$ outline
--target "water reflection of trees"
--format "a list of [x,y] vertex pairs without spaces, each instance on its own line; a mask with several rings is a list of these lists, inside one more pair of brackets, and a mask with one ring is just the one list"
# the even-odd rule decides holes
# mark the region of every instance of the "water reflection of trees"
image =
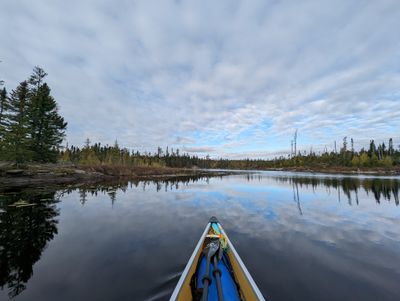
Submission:
[[359,203],[358,193],[362,189],[368,194],[372,194],[379,205],[383,199],[389,202],[393,199],[397,207],[399,204],[399,200],[400,180],[392,178],[393,179],[385,178],[353,178],[349,177],[339,178],[328,178],[306,177],[273,177],[279,182],[292,184],[294,188],[298,186],[302,187],[311,188],[314,190],[318,187],[325,187],[331,194],[331,189],[336,190],[338,195],[338,201],[341,201],[341,190],[346,197],[349,204],[352,205],[355,199],[357,206]]
[[[178,176],[176,177],[169,177],[166,179],[133,180],[120,179],[91,185],[82,185],[77,188],[72,186],[66,188],[61,191],[61,195],[69,194],[78,190],[81,204],[84,205],[87,201],[89,196],[97,196],[100,194],[104,195],[107,194],[110,198],[112,205],[114,204],[117,198],[117,193],[121,192],[124,193],[129,189],[134,187],[136,188],[140,187],[144,192],[147,189],[154,189],[158,192],[160,191],[177,190],[188,185],[202,180],[208,184],[211,177],[216,178],[216,176]],[[218,176],[218,178],[222,178],[222,176]]]
[[[26,191],[24,192],[9,192],[4,194],[0,194],[0,284],[1,288],[7,287],[10,298],[17,296],[26,288],[26,284],[33,274],[33,266],[39,259],[48,242],[53,239],[55,234],[57,234],[57,217],[60,213],[56,207],[57,197],[56,192],[44,192]],[[11,205],[18,201],[24,201],[31,205],[18,207]]]
[[293,182],[292,184],[293,190],[293,199],[296,204],[297,204],[298,210],[300,215],[303,215],[302,208],[301,209],[301,204],[299,195],[298,184]]
[[[27,283],[33,274],[33,266],[39,259],[48,242],[57,234],[57,227],[59,211],[56,206],[60,197],[78,190],[81,204],[85,204],[90,196],[96,196],[100,194],[108,194],[113,205],[117,197],[117,193],[126,192],[129,188],[140,187],[144,190],[153,188],[157,191],[178,189],[183,186],[202,180],[208,182],[209,177],[203,177],[187,176],[156,180],[134,181],[121,180],[97,184],[65,187],[57,191],[50,192],[39,189],[33,189],[17,191],[0,191],[0,286],[3,291],[7,287],[10,298],[17,296],[26,288]],[[20,201],[24,201],[25,206],[18,207],[12,205]]]

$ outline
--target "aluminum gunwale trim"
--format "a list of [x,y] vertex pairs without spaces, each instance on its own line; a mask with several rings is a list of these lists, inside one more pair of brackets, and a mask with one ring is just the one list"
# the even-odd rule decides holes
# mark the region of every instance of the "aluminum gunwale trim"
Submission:
[[220,228],[222,233],[228,241],[229,247],[237,261],[238,261],[240,267],[251,285],[252,288],[257,297],[259,301],[265,301],[264,297],[258,288],[258,287],[248,271],[246,267],[238,254],[235,249],[233,245],[226,234],[222,226],[218,223],[218,225]]
[[202,245],[205,236],[208,232],[211,225],[209,222],[200,238],[200,239],[197,244],[195,249],[190,258],[183,272],[182,273],[180,278],[170,298],[170,301],[175,301],[178,296],[179,293],[184,281],[185,280],[190,269],[198,252]]

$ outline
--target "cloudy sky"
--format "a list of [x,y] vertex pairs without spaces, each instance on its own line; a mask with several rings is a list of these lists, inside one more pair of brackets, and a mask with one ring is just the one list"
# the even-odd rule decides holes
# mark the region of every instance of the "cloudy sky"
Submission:
[[289,151],[293,133],[297,128],[299,149],[332,149],[334,140],[341,141],[344,136],[353,137],[357,146],[364,145],[371,137],[379,141],[393,136],[396,144],[400,143],[400,1],[349,1],[255,1],[204,1],[58,0],[2,0],[0,7],[0,79],[5,80],[7,89],[11,89],[28,76],[35,65],[41,66],[49,74],[47,80],[64,116],[68,122],[67,140],[69,144],[82,145],[85,139],[111,144],[117,139],[122,146],[142,150],[154,151],[159,144],[203,155],[230,157],[265,157]]

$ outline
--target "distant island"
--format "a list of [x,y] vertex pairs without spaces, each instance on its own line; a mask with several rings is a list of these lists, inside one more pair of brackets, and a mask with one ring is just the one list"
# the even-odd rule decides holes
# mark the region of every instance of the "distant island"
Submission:
[[[292,152],[290,156],[283,156],[272,159],[251,159],[231,160],[222,158],[212,159],[208,156],[200,157],[183,153],[178,149],[163,149],[159,146],[156,153],[133,151],[120,147],[116,141],[114,145],[103,145],[98,142],[92,144],[88,138],[83,147],[71,146],[62,147],[68,123],[59,115],[57,103],[51,94],[51,89],[44,80],[47,74],[39,67],[35,67],[32,74],[27,80],[23,81],[9,94],[4,86],[0,91],[0,178],[3,184],[39,182],[65,182],[88,181],[113,177],[166,177],[188,175],[198,175],[206,173],[205,169],[244,170],[280,170],[343,173],[395,174],[400,174],[400,148],[394,147],[392,138],[386,143],[377,144],[371,139],[368,149],[355,150],[353,139],[343,138],[343,144],[338,151],[318,153],[312,152]],[[212,173],[220,175],[221,171]]]

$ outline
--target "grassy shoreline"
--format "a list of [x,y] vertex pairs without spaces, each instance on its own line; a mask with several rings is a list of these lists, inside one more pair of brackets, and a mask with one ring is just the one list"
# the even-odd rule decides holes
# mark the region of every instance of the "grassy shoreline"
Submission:
[[[121,178],[136,180],[152,180],[167,179],[183,177],[222,176],[240,172],[246,172],[249,170],[206,170],[194,168],[185,168],[151,167],[153,166],[141,167],[111,166],[107,165],[88,166],[84,166],[69,164],[32,164],[16,167],[12,164],[6,163],[0,163],[0,187],[18,187],[55,184],[60,185],[65,184],[94,183]],[[331,167],[289,167],[285,168],[275,168],[252,170],[253,171],[281,171],[300,172],[323,173],[358,175],[379,175],[383,176],[388,175],[395,176],[400,175],[400,168],[369,168]]]
[[135,167],[113,166],[102,165],[96,166],[83,166],[59,164],[32,164],[16,167],[12,164],[0,163],[0,187],[20,187],[40,185],[46,185],[79,184],[81,183],[90,184],[118,179],[145,180],[149,180],[170,179],[182,177],[222,176],[234,173],[233,172],[223,171],[218,171],[182,168],[156,167]]

